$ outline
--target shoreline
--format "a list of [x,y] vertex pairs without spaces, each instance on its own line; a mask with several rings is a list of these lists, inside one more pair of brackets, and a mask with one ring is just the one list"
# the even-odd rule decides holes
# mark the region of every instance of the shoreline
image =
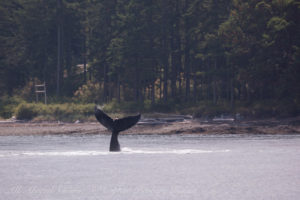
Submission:
[[[147,135],[154,134],[152,135],[161,134],[167,135],[176,134],[300,134],[300,117],[296,117],[294,118],[289,118],[280,120],[276,119],[245,120],[239,121],[207,121],[196,119],[184,119],[177,121],[172,121],[170,122],[166,121],[158,123],[147,119],[143,119],[135,126],[128,130],[120,133],[123,134],[140,134]],[[0,126],[0,136],[9,136],[16,135],[14,136],[37,135],[53,135],[64,134],[68,135],[77,134],[110,134],[110,132],[100,124],[97,122],[69,123],[57,122],[23,122],[1,121]]]

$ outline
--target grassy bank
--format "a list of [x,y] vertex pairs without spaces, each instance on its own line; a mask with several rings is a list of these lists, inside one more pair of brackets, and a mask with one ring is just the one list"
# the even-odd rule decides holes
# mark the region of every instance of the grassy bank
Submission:
[[[279,104],[276,102],[258,102],[250,104],[242,103],[236,103],[234,106],[227,102],[220,102],[217,104],[213,104],[209,102],[202,101],[195,103],[177,104],[173,102],[158,102],[153,105],[147,101],[143,103],[127,102],[118,103],[118,102],[114,100],[109,103],[102,105],[102,109],[114,117],[120,117],[132,113],[142,113],[149,116],[154,115],[150,113],[169,113],[191,115],[196,118],[211,118],[216,116],[225,115],[235,116],[237,114],[245,118],[267,118],[272,117],[281,118],[298,116],[300,113],[300,106],[296,104],[284,103]],[[12,98],[9,101],[1,102],[0,112],[0,116],[2,119],[9,118],[13,116],[20,120],[47,121],[58,121],[73,122],[77,120],[84,121],[91,121],[95,120],[94,115],[94,108],[95,104],[73,103],[58,103],[45,105],[41,103],[28,103],[21,99]]]
[[40,104],[30,103],[20,103],[16,108],[14,112],[16,119],[23,120],[46,121],[57,121],[57,120],[69,122],[76,121],[76,120],[85,121],[87,120],[93,115],[94,111],[94,104],[74,104],[70,103],[58,104],[51,104],[47,105],[39,103]]

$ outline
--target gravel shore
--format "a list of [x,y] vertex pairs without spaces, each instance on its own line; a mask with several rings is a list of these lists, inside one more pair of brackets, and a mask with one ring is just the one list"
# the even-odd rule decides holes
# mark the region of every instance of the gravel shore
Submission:
[[[280,120],[274,119],[234,121],[207,121],[191,119],[184,119],[172,122],[164,121],[142,120],[137,125],[130,129],[121,133],[122,134],[300,134],[300,117],[294,118]],[[110,134],[110,132],[100,124],[97,122],[71,123],[53,122],[44,122],[40,123],[26,122],[20,122],[0,121],[0,135],[36,135],[59,134]]]

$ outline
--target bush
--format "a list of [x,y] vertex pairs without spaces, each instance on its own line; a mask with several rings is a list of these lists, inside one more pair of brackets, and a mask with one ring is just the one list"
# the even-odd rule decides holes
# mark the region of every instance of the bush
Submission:
[[111,113],[122,112],[131,113],[140,112],[145,110],[145,103],[138,103],[134,101],[128,101],[120,103],[118,103],[116,99],[113,99],[112,101],[106,104],[104,104],[102,109],[106,112]]
[[45,115],[49,115],[54,116],[54,118],[58,120],[62,120],[71,121],[76,120],[80,118],[83,118],[87,116],[95,114],[94,113],[94,104],[79,104],[68,103],[64,104],[53,104],[47,105],[45,110],[41,114]]
[[17,107],[15,112],[16,116],[17,119],[22,120],[30,120],[37,116],[38,114],[38,112],[35,106],[34,105],[34,104],[23,103],[21,104]]
[[125,102],[120,105],[120,111],[127,112],[131,113],[140,112],[144,110],[144,103],[139,103],[132,101],[128,101],[130,102]]
[[88,81],[87,84],[81,86],[74,94],[74,100],[78,100],[79,102],[92,103],[96,101],[94,100],[98,100],[101,99],[101,95],[102,95],[100,91],[101,88],[99,83],[94,83],[90,81]]
[[30,120],[36,117],[36,121],[41,121],[49,119],[52,119],[49,121],[56,120],[73,121],[79,119],[83,119],[94,114],[94,104],[72,104],[67,103],[63,104],[51,104],[47,105],[43,104],[25,103],[21,103],[16,109],[15,114],[17,119],[26,120]]
[[165,102],[162,100],[158,102],[151,106],[151,108],[153,111],[162,112],[174,112],[176,109],[176,105],[173,101],[169,101]]
[[194,108],[193,117],[198,118],[206,117],[211,118],[216,117],[214,116],[219,116],[223,114],[227,115],[228,114],[232,114],[233,112],[230,107],[230,106],[224,103],[219,105],[217,105],[210,103],[203,103]]
[[111,102],[107,103],[102,106],[103,111],[110,113],[113,112],[118,112],[120,111],[120,107],[121,105],[115,100],[117,99],[113,99]]
[[109,113],[118,112],[132,113],[141,112],[149,112],[153,111],[164,112],[168,112],[175,111],[176,109],[176,107],[174,103],[166,102],[159,102],[152,105],[150,100],[146,100],[143,102],[127,101],[121,102],[123,103],[118,103],[116,99],[113,99],[112,101],[108,103],[103,105],[103,109],[104,111]]
[[24,102],[20,97],[16,96],[11,96],[13,97],[7,96],[5,95],[0,98],[0,116],[4,118],[10,118],[14,114],[16,107],[20,104]]

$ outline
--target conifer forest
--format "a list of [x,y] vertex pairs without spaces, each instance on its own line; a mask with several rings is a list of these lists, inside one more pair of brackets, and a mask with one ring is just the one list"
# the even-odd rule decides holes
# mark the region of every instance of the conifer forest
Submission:
[[133,102],[137,105],[149,105],[153,108],[195,106],[200,105],[225,106],[231,109],[241,106],[253,108],[258,105],[272,106],[273,111],[279,113],[283,111],[296,116],[300,113],[300,0],[294,0],[0,0],[0,89],[1,107],[10,98],[18,96],[28,102],[35,102],[33,87],[35,83],[46,83],[49,103],[68,101],[103,104],[113,102]]

